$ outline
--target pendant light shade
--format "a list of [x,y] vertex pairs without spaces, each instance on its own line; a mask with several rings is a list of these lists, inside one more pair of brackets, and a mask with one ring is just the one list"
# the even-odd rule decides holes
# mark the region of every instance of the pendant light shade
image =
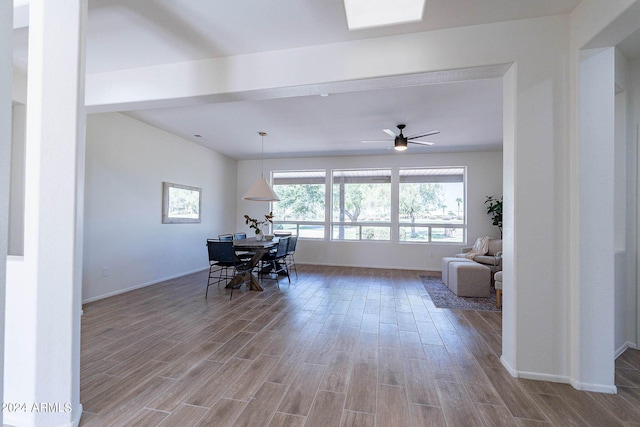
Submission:
[[261,164],[261,177],[257,180],[254,183],[243,197],[244,200],[257,201],[279,201],[279,198],[263,176],[263,167],[264,145],[264,138],[267,134],[264,132],[258,132],[262,139]]
[[254,183],[243,197],[244,200],[259,201],[279,201],[280,199],[267,182],[263,177],[262,177],[257,180]]

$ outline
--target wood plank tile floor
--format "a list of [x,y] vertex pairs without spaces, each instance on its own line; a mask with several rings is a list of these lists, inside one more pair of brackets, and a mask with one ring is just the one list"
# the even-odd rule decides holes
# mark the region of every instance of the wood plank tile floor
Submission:
[[85,305],[82,323],[81,400],[85,411],[80,426],[450,426],[640,426],[640,351],[629,350],[617,360],[616,381],[620,388],[617,396],[577,391],[568,385],[511,378],[501,366],[501,314],[494,312],[435,309],[414,271],[386,270],[298,265],[300,275],[289,284],[283,279],[278,290],[275,281],[265,281],[265,292],[235,291],[231,302],[227,290],[211,286],[208,299],[204,298],[207,272],[193,274]]

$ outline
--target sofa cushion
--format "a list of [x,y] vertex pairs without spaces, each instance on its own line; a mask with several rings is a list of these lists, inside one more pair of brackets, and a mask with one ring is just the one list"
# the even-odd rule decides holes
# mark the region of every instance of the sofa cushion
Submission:
[[474,261],[479,263],[493,266],[495,262],[495,265],[500,265],[500,261],[499,257],[497,260],[494,256],[484,255],[480,255],[482,256],[475,256]]
[[486,255],[488,255],[492,256],[499,252],[502,252],[502,240],[500,239],[491,239],[489,242],[488,246],[488,250]]
[[491,284],[491,271],[489,267],[476,263],[454,263],[449,263],[449,282],[448,286],[451,291],[458,296],[465,297],[489,297]]
[[502,271],[498,271],[500,272],[496,272],[494,276],[495,289],[500,290],[502,289]]
[[444,257],[442,261],[441,275],[443,283],[448,286],[448,275],[449,265],[453,262],[461,262],[474,263],[474,261],[466,258],[448,257]]

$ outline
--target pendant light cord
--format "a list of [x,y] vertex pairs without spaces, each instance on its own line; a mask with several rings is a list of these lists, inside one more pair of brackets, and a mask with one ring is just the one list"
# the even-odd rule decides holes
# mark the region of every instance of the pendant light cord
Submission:
[[261,178],[264,178],[264,173],[263,175],[264,169],[264,165],[263,167],[264,161],[264,136],[268,135],[266,133],[266,132],[261,131],[257,133],[261,136]]

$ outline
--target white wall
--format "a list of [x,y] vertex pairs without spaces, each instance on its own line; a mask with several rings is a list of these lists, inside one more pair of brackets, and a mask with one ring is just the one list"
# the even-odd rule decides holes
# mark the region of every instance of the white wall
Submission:
[[[409,149],[406,153],[381,156],[303,158],[270,160],[264,160],[265,177],[269,176],[272,170],[288,170],[325,169],[330,178],[332,169],[350,168],[417,167],[440,166],[467,166],[467,186],[468,245],[472,244],[476,238],[485,235],[500,237],[499,229],[492,225],[484,204],[487,195],[502,196],[502,152],[492,152],[421,154],[412,154]],[[459,252],[460,248],[467,245],[460,243],[437,243],[427,244],[388,242],[335,242],[326,235],[324,240],[300,239],[296,251],[296,261],[300,263],[426,270],[440,271],[442,258]],[[238,212],[236,226],[239,230],[248,229],[241,217],[246,213],[253,217],[260,216],[269,211],[269,204],[264,202],[253,202],[242,200],[242,196],[253,182],[260,176],[260,161],[238,161]]]
[[[93,300],[206,268],[208,261],[205,244],[206,238],[234,230],[236,222],[236,161],[121,114],[110,113],[90,115],[87,122],[85,217],[85,243],[83,277],[83,302]],[[198,224],[161,224],[162,187],[164,181],[202,188],[202,222]],[[103,277],[102,270],[106,266],[109,276]]]
[[[8,242],[8,214],[10,199],[10,178],[9,171],[10,167],[11,131],[12,125],[11,121],[12,63],[11,47],[13,14],[11,2],[2,2],[0,6],[0,145],[0,151],[4,158],[0,159],[2,170],[0,174],[0,204],[3,208],[0,218],[0,255],[5,259],[8,252],[8,245],[4,242]],[[4,261],[0,266],[0,316],[0,342],[4,343],[5,335],[5,313],[6,267]],[[4,384],[4,352],[0,352],[0,384]],[[0,387],[0,398],[4,403],[3,387]],[[3,414],[0,413],[0,424],[3,424]]]
[[[631,212],[627,218],[635,227],[635,260],[637,260],[640,252],[640,199],[638,196],[639,185],[638,181],[640,174],[640,99],[640,58],[630,61],[629,68],[629,108],[627,133],[629,146],[635,148],[635,155],[628,161],[635,166],[634,174],[629,176],[629,180],[636,184],[634,192],[635,199],[630,200],[636,203],[630,207]],[[632,271],[635,275],[634,279],[635,285],[634,289],[636,298],[630,297],[630,299],[635,299],[636,305],[633,314],[629,316],[629,321],[634,321],[635,325],[627,332],[629,341],[635,344],[635,348],[640,348],[640,274],[638,270],[638,264],[637,261],[631,265]]]
[[[636,0],[583,0],[571,14],[569,62],[570,108],[571,133],[568,143],[569,189],[567,199],[573,221],[568,224],[569,232],[567,242],[570,256],[568,260],[569,304],[569,349],[571,382],[577,387],[597,391],[615,392],[614,371],[615,342],[621,341],[623,325],[627,322],[620,317],[618,310],[622,305],[620,300],[625,289],[625,281],[634,277],[637,261],[637,248],[616,250],[620,247],[615,231],[625,221],[633,226],[625,231],[635,234],[636,208],[627,206],[627,219],[615,214],[613,208],[620,209],[621,194],[614,186],[621,181],[614,169],[619,166],[627,169],[627,203],[631,203],[637,183],[631,181],[633,161],[623,165],[616,164],[616,157],[621,149],[620,123],[625,117],[619,117],[616,129],[616,108],[624,103],[614,99],[614,84],[620,76],[620,68],[615,66],[614,46],[638,29],[640,2]],[[597,269],[593,266],[594,260],[588,249],[592,237],[597,231],[600,237],[599,249],[602,254],[596,262],[601,266]],[[608,52],[598,52],[597,48],[610,48]],[[602,177],[595,183],[592,176]],[[629,214],[630,209],[634,212],[630,220]]]
[[632,72],[629,62],[620,52],[616,50],[615,65],[616,82],[615,111],[615,126],[614,227],[615,237],[614,241],[615,253],[615,343],[616,356],[620,354],[628,347],[637,345],[636,337],[637,295],[637,219],[638,215],[637,204],[637,159],[638,153],[636,124],[638,120],[633,111],[633,89],[639,82]]
[[[580,383],[585,385],[594,384],[604,384],[613,377],[615,315],[614,317],[615,291],[614,225],[615,185],[615,142],[614,138],[615,124],[614,78],[615,68],[614,48],[585,51],[580,64],[580,211],[579,221],[581,231],[580,250],[580,283],[581,289],[580,312],[585,328],[581,330],[580,343],[582,358],[580,368]],[[602,320],[591,316],[594,311],[602,313]],[[611,361],[605,364],[603,360]]]
[[9,219],[8,254],[20,256],[24,254],[24,212],[25,159],[26,105],[21,104],[16,104],[13,106],[12,129],[11,166],[11,179],[9,213]]

